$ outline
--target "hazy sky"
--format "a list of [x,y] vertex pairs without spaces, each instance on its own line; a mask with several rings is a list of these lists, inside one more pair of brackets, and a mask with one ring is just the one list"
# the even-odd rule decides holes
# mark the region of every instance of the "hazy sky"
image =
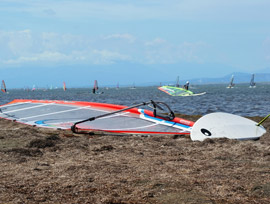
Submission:
[[[174,75],[169,74],[167,79],[162,72],[165,81],[175,75],[184,78],[207,76],[211,77],[222,76],[234,71],[245,72],[253,72],[270,69],[270,0],[165,0],[46,0],[0,0],[0,73],[12,69],[26,72],[29,67],[44,71],[48,68],[68,67],[79,70],[81,66],[88,67],[89,71],[95,71],[95,77],[106,76],[106,69],[115,69],[115,73],[120,76],[118,80],[130,71],[134,72],[135,67],[151,68],[151,72],[158,71],[154,74],[160,81],[163,77],[158,74],[160,70],[168,68]],[[126,72],[121,71],[126,68]]]

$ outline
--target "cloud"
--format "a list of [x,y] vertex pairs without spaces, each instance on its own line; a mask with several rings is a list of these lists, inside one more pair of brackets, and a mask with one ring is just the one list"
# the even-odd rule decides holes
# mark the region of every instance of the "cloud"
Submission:
[[56,12],[52,9],[44,9],[43,12],[49,16],[55,16],[56,14]]
[[9,39],[11,39],[7,42],[10,50],[14,55],[19,55],[25,52],[30,49],[31,49],[32,43],[32,38],[30,30],[21,30],[23,31],[13,32],[9,32],[5,34],[7,34]]
[[116,61],[114,60],[121,61],[126,61],[130,59],[131,58],[127,55],[121,54],[116,52],[112,52],[108,50],[93,50],[93,53],[95,57],[94,63],[97,64],[112,64]]
[[166,43],[166,40],[159,38],[155,38],[154,40],[146,42],[145,45],[148,46],[152,46],[164,44]]
[[184,42],[180,44],[175,44],[171,42],[166,41],[165,39],[159,38],[155,38],[155,39],[151,41],[145,42],[145,55],[148,63],[152,64],[156,64],[160,63],[165,64],[171,64],[181,62],[190,62],[201,63],[205,60],[201,51],[201,50],[205,50],[209,47],[206,43],[202,42]]
[[144,64],[156,64],[160,63],[165,64],[170,64],[185,61],[200,63],[204,60],[200,55],[200,50],[208,47],[202,42],[184,42],[181,44],[175,44],[159,37],[148,41],[141,40],[132,35],[127,33],[123,34],[114,34],[94,38],[89,36],[65,34],[61,34],[52,32],[34,33],[29,30],[18,31],[8,32],[0,31],[0,41],[2,45],[0,48],[0,53],[9,53],[5,55],[0,55],[0,61],[4,64],[9,65],[30,64],[28,63],[41,64],[63,63],[66,64],[111,64],[121,61],[126,61]]
[[32,53],[31,55],[20,56],[20,57],[13,59],[3,60],[4,63],[7,64],[15,65],[27,63],[28,64],[34,62],[47,62],[45,63],[51,62],[68,61],[72,60],[71,56],[68,56],[62,53],[56,52],[52,52],[45,51],[45,52],[36,54]]
[[[119,61],[131,60],[129,54],[124,54],[125,50],[116,51],[112,45],[106,46],[107,44],[102,37],[94,40],[88,36],[64,34],[49,32],[39,34],[31,32],[30,30],[23,30],[21,31],[16,31],[10,32],[0,31],[0,42],[2,46],[0,48],[0,53],[9,53],[4,55],[0,55],[0,62],[7,65],[15,65],[28,63],[77,63],[100,64],[109,64]],[[111,41],[117,40],[117,44],[124,44],[132,42],[135,38],[131,35],[127,34],[113,34],[106,38]]]
[[134,43],[136,39],[133,35],[129,34],[113,34],[111,35],[105,36],[104,39],[106,40],[115,39],[126,40],[131,43]]

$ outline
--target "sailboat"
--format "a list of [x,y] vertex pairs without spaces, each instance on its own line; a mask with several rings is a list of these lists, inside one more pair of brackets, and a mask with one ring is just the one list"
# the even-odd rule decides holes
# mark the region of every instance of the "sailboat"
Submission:
[[7,93],[6,85],[5,84],[4,80],[2,80],[1,89],[1,90],[3,93]]
[[252,74],[249,88],[256,88],[256,83],[254,81],[254,74]]
[[33,84],[32,91],[35,91],[36,90],[36,86],[34,85]]
[[136,89],[135,83],[134,82],[132,87],[129,88],[132,89]]
[[67,83],[63,82],[63,90],[66,91],[67,87],[66,89],[66,84]]
[[234,84],[235,85],[233,82],[234,80],[234,75],[232,75],[231,80],[228,86],[228,87],[225,88],[234,88]]
[[103,94],[103,92],[99,92],[98,89],[99,89],[97,80],[94,81],[94,86],[92,90],[92,93],[95,94]]

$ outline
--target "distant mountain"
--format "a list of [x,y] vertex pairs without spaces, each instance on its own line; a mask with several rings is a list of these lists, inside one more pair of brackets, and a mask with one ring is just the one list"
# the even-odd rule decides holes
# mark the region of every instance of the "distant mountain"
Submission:
[[[247,73],[243,73],[235,72],[237,73],[232,73],[223,77],[217,78],[202,78],[190,79],[189,81],[194,84],[214,84],[225,83],[229,83],[232,75],[234,75],[234,83],[249,83],[251,78],[251,74]],[[258,82],[270,82],[270,73],[255,73],[255,83]]]
[[39,87],[47,87],[54,86],[61,87],[64,80],[68,88],[72,87],[92,87],[94,83],[97,79],[100,87],[109,86],[115,86],[119,82],[120,86],[130,86],[134,83],[138,86],[147,86],[165,84],[169,81],[170,84],[174,84],[177,76],[183,81],[190,78],[194,78],[208,75],[205,73],[211,73],[211,77],[221,76],[227,73],[233,72],[234,68],[226,66],[222,66],[218,64],[201,64],[184,62],[176,64],[147,64],[129,63],[120,61],[116,63],[103,65],[97,64],[88,65],[86,64],[78,65],[74,64],[66,65],[38,66],[31,65],[24,67],[17,66],[19,67],[5,68],[1,67],[0,72],[1,76],[0,80],[4,79],[8,88],[15,88],[32,87],[34,84]]
[[[193,84],[204,84],[225,83],[229,83],[232,74],[226,75],[228,73],[233,73],[235,76],[235,83],[248,83],[250,80],[251,74],[245,73],[237,73],[233,67],[217,64],[203,64],[189,63],[167,64],[142,64],[118,62],[114,64],[98,65],[57,65],[49,67],[43,66],[35,67],[34,65],[25,67],[1,68],[0,71],[1,76],[0,80],[5,80],[8,89],[15,88],[31,87],[35,85],[39,87],[61,87],[64,80],[68,88],[83,87],[91,88],[94,84],[94,80],[98,80],[99,86],[102,87],[115,87],[118,82],[122,86],[130,86],[134,83],[138,86],[158,86],[168,84],[175,84],[177,76],[179,76],[182,86],[188,80]],[[255,82],[270,82],[270,69],[264,69],[255,74]],[[263,70],[267,72],[262,73]],[[204,76],[210,76],[207,78]],[[219,77],[224,75],[224,77]]]

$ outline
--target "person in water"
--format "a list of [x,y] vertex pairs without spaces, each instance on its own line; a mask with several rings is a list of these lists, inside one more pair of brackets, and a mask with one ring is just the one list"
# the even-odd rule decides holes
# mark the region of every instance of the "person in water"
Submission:
[[188,90],[189,88],[189,82],[188,80],[184,86],[184,89]]

